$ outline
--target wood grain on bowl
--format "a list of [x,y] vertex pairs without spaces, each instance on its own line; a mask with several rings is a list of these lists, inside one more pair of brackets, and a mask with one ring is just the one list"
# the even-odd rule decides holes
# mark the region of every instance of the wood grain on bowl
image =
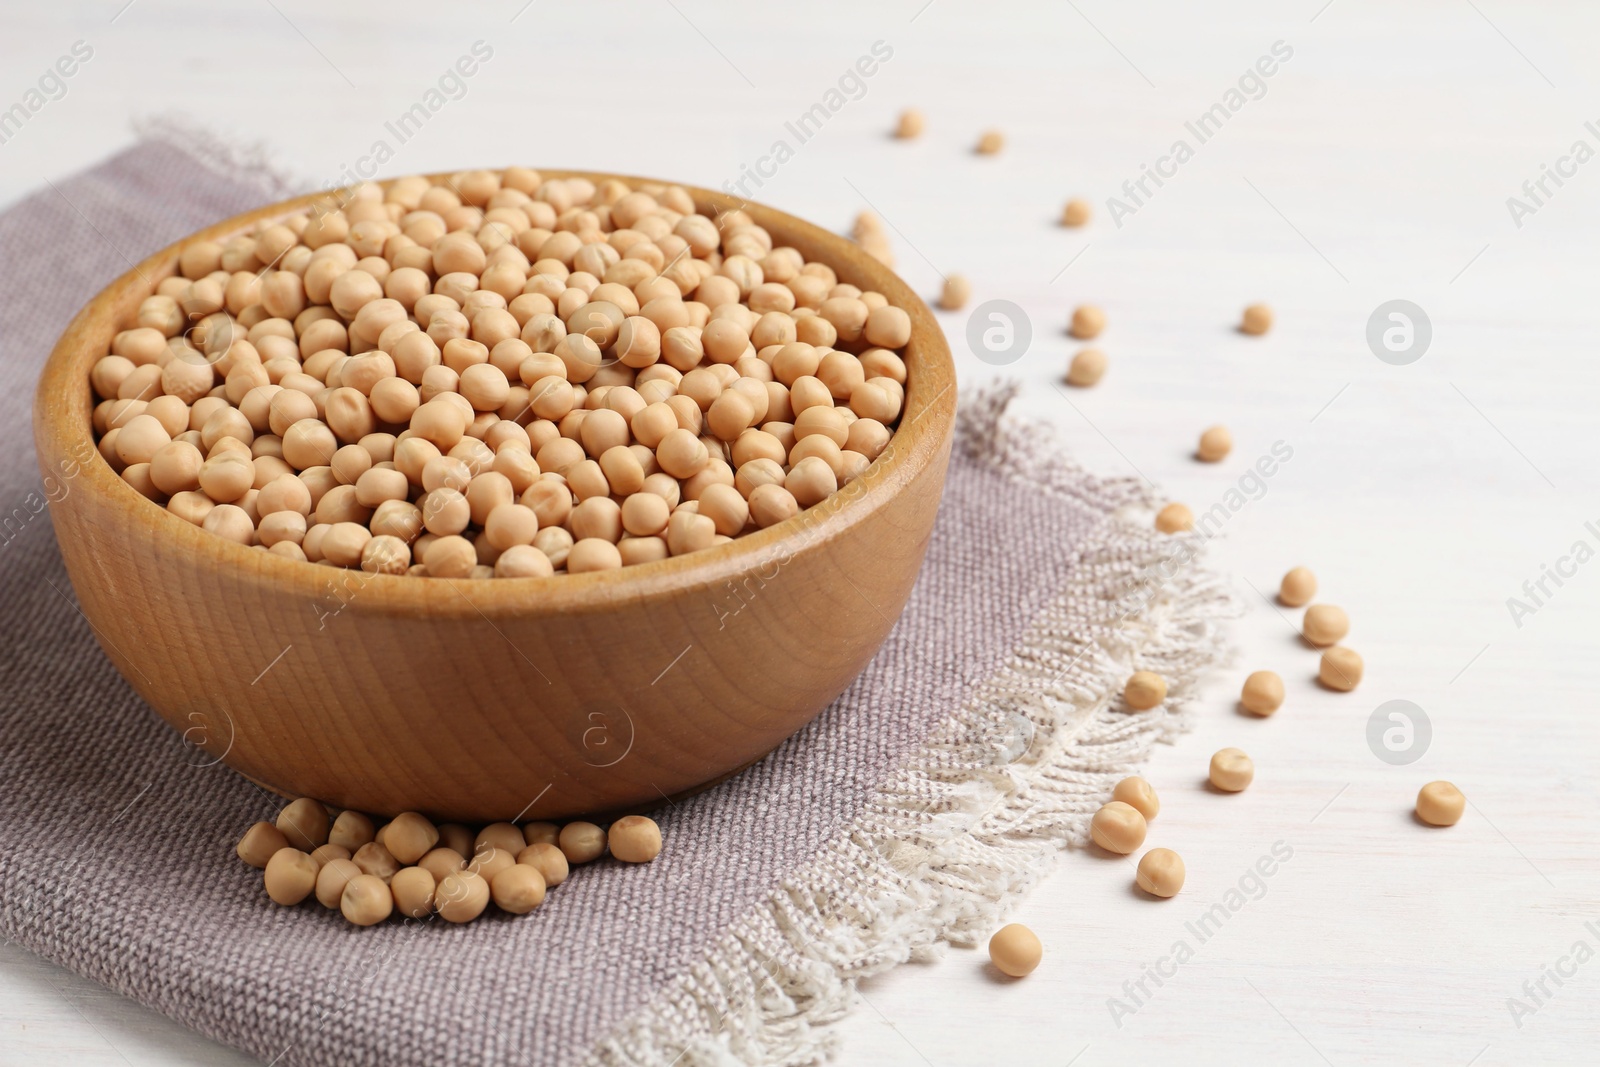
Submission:
[[[538,819],[657,806],[663,798],[703,787],[758,759],[809,721],[860,673],[902,611],[926,550],[949,456],[955,401],[954,368],[932,312],[905,283],[849,241],[771,208],[691,187],[700,211],[743,208],[776,239],[834,267],[842,281],[880,292],[911,315],[906,404],[892,443],[859,479],[796,518],[699,553],[602,573],[486,581],[375,575],[286,559],[206,533],[137,494],[97,455],[83,467],[81,488],[52,506],[54,526],[79,602],[105,652],[136,691],[170,723],[242,773],[277,791],[385,815],[412,808],[452,820]],[[49,358],[34,401],[40,469],[51,471],[92,444],[90,367],[189,243],[227,237],[308,206],[311,195],[234,217],[161,251],[110,285],[74,318]],[[586,172],[543,171],[549,176],[613,177]]]

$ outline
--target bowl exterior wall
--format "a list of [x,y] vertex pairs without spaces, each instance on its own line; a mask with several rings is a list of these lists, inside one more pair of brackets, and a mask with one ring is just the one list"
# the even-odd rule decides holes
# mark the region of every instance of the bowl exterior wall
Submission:
[[[826,541],[782,543],[742,575],[659,602],[560,614],[540,610],[540,587],[529,583],[526,611],[444,618],[371,609],[362,601],[376,578],[329,567],[318,595],[278,587],[165,541],[157,523],[135,529],[88,494],[72,494],[52,512],[69,574],[101,645],[134,689],[174,727],[244,774],[277,791],[380,814],[420,808],[442,818],[481,821],[561,817],[603,810],[651,807],[758,759],[815,716],[859,674],[903,609],[928,542],[944,468],[938,463],[863,521]],[[457,582],[458,596],[468,603],[482,583]]]

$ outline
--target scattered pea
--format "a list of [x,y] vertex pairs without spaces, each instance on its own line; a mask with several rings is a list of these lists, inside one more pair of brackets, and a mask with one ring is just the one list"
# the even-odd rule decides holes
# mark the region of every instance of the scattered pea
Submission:
[[1114,800],[1103,805],[1091,818],[1090,831],[1092,840],[1103,849],[1117,854],[1130,854],[1144,842],[1147,831],[1146,819],[1137,808],[1125,802]]
[[1075,338],[1085,340],[1094,339],[1102,332],[1106,324],[1105,312],[1095,305],[1081,305],[1073,310],[1069,330],[1070,335]]
[[509,822],[488,824],[480,830],[474,840],[474,852],[481,851],[486,848],[496,848],[515,856],[527,843],[524,830]]
[[401,865],[412,865],[434,848],[440,837],[436,827],[423,816],[415,812],[403,812],[384,827],[380,839],[383,846]]
[[1238,748],[1222,748],[1213,755],[1210,762],[1209,777],[1211,784],[1220,790],[1228,792],[1240,792],[1250,785],[1253,779],[1254,771],[1253,762],[1248,755]]
[[379,878],[368,874],[358,874],[345,884],[340,900],[340,910],[346,919],[356,926],[371,926],[389,917],[394,907],[394,898],[389,885]]
[[378,877],[386,882],[402,867],[385,846],[375,841],[361,846],[352,856],[352,860],[363,873]]
[[1094,348],[1085,348],[1076,353],[1070,362],[1066,380],[1069,385],[1086,388],[1096,385],[1104,375],[1108,365],[1108,359],[1102,350]]
[[1139,776],[1130,776],[1119,781],[1113,789],[1112,799],[1129,805],[1137,810],[1147,821],[1154,819],[1160,810],[1160,803],[1156,792],[1147,780]]
[[1317,590],[1317,581],[1313,572],[1302,566],[1297,566],[1286,572],[1281,581],[1279,593],[1279,602],[1290,607],[1300,607],[1310,602]]
[[436,883],[433,873],[419,866],[405,867],[396,873],[389,884],[394,909],[404,917],[423,919],[432,913]]
[[1003,927],[991,937],[988,947],[991,961],[1002,973],[1015,978],[1025,977],[1036,969],[1042,959],[1042,945],[1036,935],[1027,926],[1013,923]]
[[1336,691],[1346,692],[1354,690],[1359,684],[1364,672],[1364,662],[1359,654],[1345,646],[1334,646],[1323,652],[1319,667],[1319,679],[1323,685]]
[[361,812],[347,810],[342,812],[334,819],[328,840],[330,844],[336,844],[353,852],[369,842],[375,840],[375,828],[372,819]]
[[1422,787],[1418,794],[1415,807],[1416,814],[1423,822],[1436,827],[1451,826],[1458,822],[1464,812],[1465,797],[1456,786],[1447,781],[1440,780],[1428,783]]
[[491,884],[496,874],[516,864],[514,854],[490,845],[485,845],[478,850],[465,869],[477,874]]
[[489,884],[477,873],[469,870],[450,873],[438,883],[435,893],[435,901],[438,915],[449,922],[456,923],[470,922],[482,914],[490,901],[491,891]]
[[558,846],[570,863],[575,865],[590,862],[604,854],[607,842],[606,832],[594,823],[578,821],[566,824],[561,830],[558,841]]
[[1156,515],[1155,524],[1157,530],[1168,534],[1191,531],[1194,526],[1194,514],[1188,506],[1181,503],[1173,502],[1164,506]]
[[646,863],[656,858],[662,847],[662,836],[658,825],[652,820],[644,816],[630,815],[622,818],[611,824],[607,834],[607,844],[612,855],[619,860],[629,863]]
[[1156,708],[1167,696],[1167,683],[1160,675],[1149,671],[1139,671],[1131,675],[1125,684],[1123,696],[1125,702],[1130,709],[1137,711],[1144,711]]
[[913,139],[921,135],[925,127],[925,119],[923,113],[917,108],[906,108],[899,116],[895,136],[901,139]]
[[1244,334],[1258,336],[1267,333],[1273,323],[1273,314],[1271,308],[1264,304],[1253,304],[1245,308],[1239,329]]
[[971,297],[971,285],[965,276],[958,274],[946,275],[938,303],[940,308],[946,310],[959,310],[967,304]]
[[[862,235],[857,242],[868,254],[886,266],[893,267],[895,262],[891,246],[886,231],[876,230]],[[796,335],[800,326],[796,323]]]
[[292,847],[285,847],[274,854],[265,867],[263,878],[267,894],[277,904],[291,906],[299,903],[313,892],[319,872],[317,865],[307,853]]
[[512,914],[525,914],[543,902],[546,894],[546,884],[539,870],[531,865],[513,864],[495,875],[490,883],[493,902],[502,910]]
[[351,880],[362,875],[362,870],[351,860],[334,859],[323,865],[317,875],[315,886],[315,897],[324,908],[335,909],[340,907],[345,888]]
[[1061,224],[1066,227],[1080,227],[1086,224],[1091,216],[1091,206],[1087,200],[1080,198],[1070,198],[1064,205],[1061,218]]
[[552,888],[561,884],[567,878],[570,868],[566,856],[555,844],[547,842],[538,842],[528,846],[517,855],[517,863],[531,866],[539,870],[545,881],[546,886]]
[[1270,716],[1280,708],[1285,698],[1285,691],[1281,677],[1273,671],[1256,671],[1249,675],[1243,685],[1240,700],[1241,705],[1248,713],[1263,717]]
[[1004,146],[1004,135],[998,130],[991,129],[983,132],[980,136],[976,146],[976,153],[983,155],[991,155],[999,153]]
[[1202,433],[1196,453],[1197,458],[1203,462],[1212,463],[1219,462],[1231,452],[1233,442],[1230,431],[1226,427],[1218,425],[1209,428]]
[[1302,624],[1302,633],[1306,641],[1315,647],[1326,647],[1336,644],[1348,634],[1350,626],[1347,614],[1339,607],[1327,604],[1314,604],[1306,609]]
[[462,854],[449,847],[438,847],[431,850],[417,862],[417,866],[427,871],[434,879],[435,883],[442,881],[446,875],[466,868],[466,859]]
[[237,846],[236,851],[240,859],[252,867],[259,869],[265,869],[271,859],[278,851],[289,847],[289,842],[285,835],[272,824],[265,822],[257,822],[248,829]]
[[1185,880],[1186,870],[1182,858],[1174,851],[1164,848],[1155,848],[1145,853],[1140,859],[1136,869],[1136,884],[1148,894],[1169,899],[1180,891]]
[[280,811],[275,825],[293,847],[308,852],[329,841],[330,820],[327,812],[319,802],[308,798],[301,798],[292,802]]

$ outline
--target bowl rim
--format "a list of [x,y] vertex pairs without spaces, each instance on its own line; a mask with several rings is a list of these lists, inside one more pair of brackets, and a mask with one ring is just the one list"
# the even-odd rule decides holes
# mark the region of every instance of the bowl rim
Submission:
[[[423,580],[407,575],[378,574],[290,559],[221,538],[155,504],[127,484],[99,452],[90,416],[95,405],[88,374],[131,299],[149,294],[153,283],[175,274],[179,253],[194,242],[225,240],[271,219],[288,217],[344,190],[323,190],[283,200],[234,215],[180,239],[141,261],[106,286],[73,317],[46,361],[33,398],[38,465],[47,478],[86,447],[94,453],[71,478],[121,519],[142,527],[195,560],[197,566],[228,566],[240,585],[302,595],[314,603],[342,585],[357,587],[340,605],[362,613],[494,618],[535,613],[605,611],[622,605],[658,602],[690,586],[720,586],[840,535],[870,515],[940,458],[952,435],[956,403],[954,363],[944,333],[926,302],[901,278],[848,239],[771,206],[727,193],[666,180],[605,172],[536,168],[543,178],[617,179],[635,189],[644,184],[679,185],[688,192],[700,212],[743,210],[773,235],[775,244],[808,243],[825,250],[824,262],[859,288],[878,291],[911,316],[912,334],[903,352],[909,373],[900,421],[885,450],[853,482],[793,518],[702,551],[608,571],[545,577]],[[448,183],[458,171],[422,174],[435,184]],[[383,188],[410,175],[373,181]]]

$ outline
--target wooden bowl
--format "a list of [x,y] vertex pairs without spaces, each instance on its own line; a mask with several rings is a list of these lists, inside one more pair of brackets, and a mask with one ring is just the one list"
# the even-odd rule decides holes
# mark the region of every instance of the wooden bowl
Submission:
[[223,221],[154,255],[107,287],[70,323],[44,369],[35,400],[35,436],[41,472],[71,488],[51,509],[55,531],[82,609],[105,652],[134,689],[191,743],[273,791],[383,815],[413,809],[456,821],[536,819],[659,806],[664,798],[702,788],[761,758],[814,717],[858,675],[903,609],[929,542],[948,460],[955,403],[954,369],[943,333],[923,301],[897,276],[846,240],[777,210],[706,190],[689,189],[700,210],[745,208],[775,239],[835,268],[841,281],[883,293],[911,316],[906,406],[890,445],[861,478],[796,518],[700,553],[614,571],[538,579],[446,580],[368,574],[289,560],[206,533],[139,495],[94,450],[90,369],[156,282],[172,274],[186,245],[225,238],[307,206],[315,195],[279,203]]

